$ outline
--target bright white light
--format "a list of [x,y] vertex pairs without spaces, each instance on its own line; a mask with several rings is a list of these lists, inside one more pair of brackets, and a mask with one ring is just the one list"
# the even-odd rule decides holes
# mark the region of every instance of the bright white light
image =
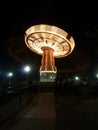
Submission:
[[75,80],[77,80],[78,82],[79,78],[78,75],[77,77],[76,75]]
[[11,73],[10,71],[7,75],[9,76],[7,77],[12,77],[13,75],[12,71]]
[[30,67],[28,66],[27,66],[24,68],[25,72],[29,72],[30,71]]
[[96,74],[97,79],[98,78],[98,74]]

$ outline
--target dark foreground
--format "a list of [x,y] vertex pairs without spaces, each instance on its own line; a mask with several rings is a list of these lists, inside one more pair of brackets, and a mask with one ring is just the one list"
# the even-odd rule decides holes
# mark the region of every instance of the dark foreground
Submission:
[[10,118],[4,123],[1,126],[0,130],[98,130],[98,98],[90,98],[74,96],[69,95],[65,94],[66,95],[62,96],[53,92],[38,92],[36,96],[32,99],[31,99],[27,105],[26,105],[19,111]]

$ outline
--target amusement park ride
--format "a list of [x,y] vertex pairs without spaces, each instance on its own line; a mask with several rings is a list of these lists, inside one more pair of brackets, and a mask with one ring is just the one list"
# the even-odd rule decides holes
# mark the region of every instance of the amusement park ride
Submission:
[[75,43],[73,37],[71,36],[66,32],[58,27],[50,25],[44,24],[39,24],[41,25],[36,25],[32,26],[26,30],[25,35],[25,42],[28,48],[32,51],[40,55],[42,55],[41,66],[39,71],[40,73],[40,82],[54,82],[56,77],[57,71],[57,69],[55,65],[55,59],[53,58],[61,58],[69,55],[73,50],[75,46]]

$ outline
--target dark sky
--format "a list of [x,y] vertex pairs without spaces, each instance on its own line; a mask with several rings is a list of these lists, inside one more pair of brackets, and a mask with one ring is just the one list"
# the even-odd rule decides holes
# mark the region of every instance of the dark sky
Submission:
[[67,72],[73,71],[84,70],[91,66],[97,65],[98,53],[98,12],[97,3],[90,1],[77,1],[79,2],[71,1],[63,1],[65,2],[59,1],[49,1],[47,0],[46,2],[42,1],[41,2],[37,1],[32,2],[26,1],[24,3],[20,4],[20,2],[14,2],[16,1],[5,3],[7,4],[3,3],[0,5],[0,23],[1,21],[0,28],[0,59],[1,65],[0,67],[3,68],[14,67],[15,65],[29,63],[40,66],[40,59],[41,57],[33,53],[27,48],[26,47],[24,41],[24,34],[26,30],[27,29],[31,26],[35,25],[36,24],[48,24],[57,26],[63,29],[71,35],[72,35],[75,40],[76,44],[75,48],[71,55],[65,58],[56,59],[57,64],[56,62],[58,68],[63,71],[69,71]]

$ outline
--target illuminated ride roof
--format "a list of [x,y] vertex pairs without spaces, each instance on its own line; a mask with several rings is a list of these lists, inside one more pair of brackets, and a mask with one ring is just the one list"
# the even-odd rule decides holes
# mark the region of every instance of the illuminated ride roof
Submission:
[[54,50],[53,55],[55,58],[59,58],[64,57],[68,55],[73,51],[75,44],[73,37],[68,34],[68,33],[61,29],[55,26],[53,26],[45,24],[42,24],[38,25],[32,26],[26,30],[25,35],[25,42],[28,48],[34,52],[40,55],[42,55],[43,51],[42,48],[47,47],[48,47]]

